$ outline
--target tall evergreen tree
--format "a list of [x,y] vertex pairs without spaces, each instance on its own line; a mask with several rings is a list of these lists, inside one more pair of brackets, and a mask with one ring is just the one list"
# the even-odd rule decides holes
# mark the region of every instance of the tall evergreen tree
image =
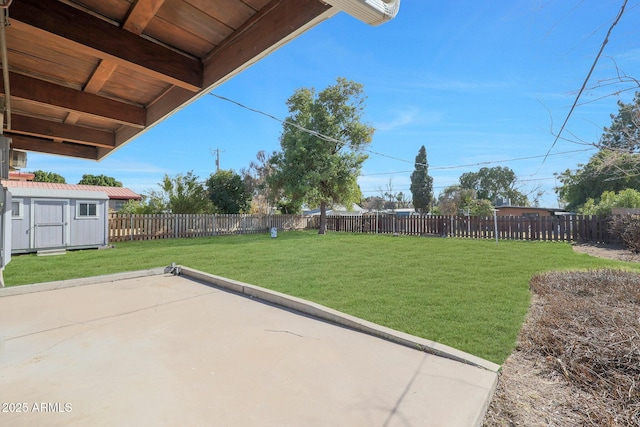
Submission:
[[433,178],[428,173],[427,153],[424,144],[420,149],[415,161],[415,169],[411,176],[411,185],[410,189],[413,197],[413,205],[415,210],[421,213],[428,213],[433,199]]

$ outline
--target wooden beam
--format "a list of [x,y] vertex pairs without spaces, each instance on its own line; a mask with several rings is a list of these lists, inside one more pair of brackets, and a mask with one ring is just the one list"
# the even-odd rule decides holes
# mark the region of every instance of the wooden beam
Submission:
[[317,17],[330,10],[331,6],[317,0],[273,0],[244,25],[227,38],[205,61],[203,88],[207,88],[223,79],[236,70],[279,43]]
[[115,148],[115,133],[111,132],[87,128],[64,123],[55,122],[27,116],[12,114],[12,125],[11,132],[24,135],[69,142],[107,148]]
[[56,143],[49,140],[5,132],[5,136],[12,138],[11,148],[42,153],[81,158],[93,160],[97,160],[97,156],[98,148],[90,146],[64,142],[60,143]]
[[85,84],[84,91],[90,93],[97,94],[108,80],[117,67],[116,63],[105,59],[100,61],[100,62],[89,79],[89,81]]
[[[47,105],[94,116],[122,124],[142,128],[146,126],[146,112],[144,108],[120,102],[93,94],[58,85],[15,73],[10,73],[11,91],[11,96]],[[4,95],[4,84],[0,78],[0,90]]]
[[11,4],[11,25],[33,33],[35,38],[37,33],[41,36],[44,31],[49,37],[58,36],[62,44],[72,42],[74,50],[103,59],[108,59],[135,72],[147,75],[193,91],[198,91],[202,86],[202,63],[198,60],[181,54],[89,14],[56,0],[20,0]]
[[142,34],[148,24],[162,5],[165,0],[137,0],[132,8],[130,9],[129,14],[121,27],[126,30],[138,35]]
[[[193,99],[193,94],[186,90],[176,86],[173,86],[169,88],[151,104],[147,106],[147,129],[158,124],[163,120],[172,114],[182,106],[186,104]],[[142,129],[135,128],[128,126],[123,126],[116,132],[115,139],[116,148],[127,143],[143,131]],[[99,148],[98,153],[98,161],[109,155],[114,150],[103,148]]]
[[64,120],[64,123],[72,125],[75,125],[78,121],[80,118],[80,114],[76,112],[69,112]]

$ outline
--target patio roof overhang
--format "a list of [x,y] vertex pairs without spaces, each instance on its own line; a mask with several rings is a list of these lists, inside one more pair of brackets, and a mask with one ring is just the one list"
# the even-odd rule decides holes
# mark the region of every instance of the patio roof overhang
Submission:
[[0,101],[4,107],[3,133],[12,139],[12,148],[16,149],[88,159],[100,160],[162,120],[305,31],[343,10],[375,26],[394,16],[401,0],[206,0],[0,0],[2,12],[7,11],[3,47],[7,50],[2,65],[3,77],[0,81]]

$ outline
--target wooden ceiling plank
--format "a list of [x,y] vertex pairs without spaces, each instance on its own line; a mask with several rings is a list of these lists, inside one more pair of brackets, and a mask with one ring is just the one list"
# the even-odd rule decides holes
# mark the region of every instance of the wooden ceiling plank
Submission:
[[[194,34],[186,29],[175,26],[172,22],[157,18],[150,22],[145,31],[145,34],[153,38],[162,38],[164,42],[174,47],[179,50],[186,52],[194,56],[201,58],[205,56],[213,50],[216,45],[228,35],[227,33],[218,40],[207,40]],[[231,33],[233,30],[229,30]]]
[[317,17],[330,10],[331,6],[317,0],[273,0],[243,26],[235,32],[213,52],[204,62],[204,76],[203,87],[209,87],[220,81],[245,64],[255,59],[257,53],[267,51],[287,37],[301,28]]
[[107,60],[101,60],[85,86],[83,91],[94,94],[97,94],[104,85],[108,80],[115,70],[117,66],[117,63]]
[[[178,29],[186,30],[196,36],[217,45],[221,41],[235,30],[197,8],[188,3],[176,2],[166,2],[164,7],[157,13],[157,19],[161,19],[173,25]],[[165,35],[162,35],[164,41]]]
[[231,28],[238,28],[256,12],[249,6],[242,2],[238,2],[237,0],[219,0],[215,1],[205,0],[184,0],[188,3]]
[[147,26],[158,10],[163,4],[165,0],[137,0],[131,9],[129,14],[125,20],[122,26],[124,29],[138,35],[142,34]]
[[30,136],[6,133],[7,136],[12,138],[12,148],[29,151],[73,157],[88,159],[93,160],[97,160],[98,147],[64,142],[60,143],[55,143],[49,140],[36,138]]
[[[20,98],[43,104],[53,106],[78,113],[92,115],[119,123],[141,128],[146,127],[146,112],[144,108],[120,102],[93,94],[58,85],[15,73],[10,73],[11,89],[11,97]],[[4,94],[4,83],[0,80],[0,92]]]
[[50,121],[28,116],[13,114],[11,132],[34,137],[48,138],[105,148],[115,148],[115,134],[112,132],[92,129],[69,124]]
[[10,11],[13,26],[17,26],[26,32],[30,26],[36,37],[44,32],[62,39],[61,43],[74,43],[74,49],[102,59],[109,59],[136,72],[153,75],[157,78],[193,91],[198,91],[202,86],[202,65],[200,61],[186,56],[88,14],[78,9],[55,0],[21,0],[12,4]]

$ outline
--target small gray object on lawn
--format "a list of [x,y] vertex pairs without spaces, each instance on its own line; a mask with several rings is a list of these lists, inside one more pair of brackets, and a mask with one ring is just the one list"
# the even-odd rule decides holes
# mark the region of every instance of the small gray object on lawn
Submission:
[[277,238],[277,227],[272,227],[271,230],[271,238]]

